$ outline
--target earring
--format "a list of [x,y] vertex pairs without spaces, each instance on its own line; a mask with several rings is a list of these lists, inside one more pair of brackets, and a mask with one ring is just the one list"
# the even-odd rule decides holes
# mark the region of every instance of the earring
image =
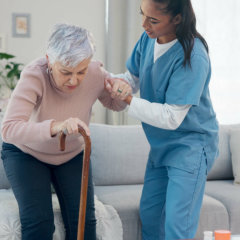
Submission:
[[47,68],[46,70],[48,74],[52,74],[52,69],[51,68]]

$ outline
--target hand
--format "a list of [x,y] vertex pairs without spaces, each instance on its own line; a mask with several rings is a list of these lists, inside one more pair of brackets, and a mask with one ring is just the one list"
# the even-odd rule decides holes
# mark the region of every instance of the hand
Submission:
[[78,134],[78,127],[82,127],[85,131],[87,136],[90,136],[90,131],[87,125],[82,121],[78,118],[69,118],[64,121],[57,122],[53,122],[51,126],[51,135],[53,136],[61,132],[63,132],[68,135],[74,134]]
[[105,81],[105,89],[110,93],[112,98],[116,98],[121,100],[124,101],[128,96],[132,94],[132,89],[130,85],[122,79],[114,78],[106,78]]

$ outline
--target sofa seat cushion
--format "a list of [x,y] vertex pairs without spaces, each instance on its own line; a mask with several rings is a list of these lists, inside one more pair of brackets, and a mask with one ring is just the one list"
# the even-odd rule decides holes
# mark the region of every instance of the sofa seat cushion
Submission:
[[217,229],[229,229],[229,216],[227,210],[223,204],[217,200],[205,194],[203,200],[203,202],[200,215],[199,224],[196,236],[196,239],[203,239],[203,232],[206,231],[213,231]]
[[228,212],[229,218],[229,228],[232,232],[234,234],[240,234],[240,229],[239,225],[240,221],[240,187],[233,184],[233,180],[218,180],[216,181],[207,181],[206,188],[205,193],[206,191],[206,194],[214,198],[222,203],[226,208]]
[[95,186],[95,193],[100,201],[105,204],[112,205],[117,211],[121,219],[123,227],[123,239],[128,240],[141,239],[141,227],[139,215],[139,206],[142,189],[143,185],[116,185],[114,186]]

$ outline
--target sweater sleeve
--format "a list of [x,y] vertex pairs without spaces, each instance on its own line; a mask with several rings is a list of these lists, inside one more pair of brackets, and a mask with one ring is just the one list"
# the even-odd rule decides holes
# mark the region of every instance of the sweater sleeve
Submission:
[[[111,98],[111,96],[109,92],[103,88],[103,89],[98,99],[103,105],[104,106],[112,110],[116,111],[120,111],[126,108],[127,104],[124,102],[123,101]],[[110,75],[101,65],[102,78],[103,84],[106,77],[110,77]]]
[[48,120],[40,122],[35,122],[31,118],[31,114],[36,111],[41,102],[42,94],[44,89],[43,84],[44,77],[40,69],[36,67],[34,68],[29,67],[24,69],[22,73],[19,81],[16,87],[13,92],[4,117],[1,128],[2,132],[2,137],[4,141],[9,143],[16,144],[25,144],[37,142],[41,142],[47,140],[51,138],[50,129],[51,124],[53,119]]

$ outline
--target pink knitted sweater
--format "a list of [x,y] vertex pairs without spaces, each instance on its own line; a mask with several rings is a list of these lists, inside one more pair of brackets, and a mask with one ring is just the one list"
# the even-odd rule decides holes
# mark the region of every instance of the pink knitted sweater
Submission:
[[66,162],[75,156],[83,150],[84,144],[82,136],[67,136],[66,143],[66,149],[63,153],[59,149],[59,137],[51,137],[50,130],[50,125],[53,120],[62,121],[70,117],[77,117],[89,125],[92,106],[98,98],[104,106],[114,110],[119,111],[125,108],[127,104],[112,99],[108,93],[104,89],[104,80],[108,73],[102,67],[101,62],[92,61],[89,66],[88,72],[80,86],[71,93],[66,93],[62,92],[56,87],[55,83],[48,73],[47,68],[47,62],[45,58],[41,58],[34,61],[24,68],[15,90],[13,92],[2,123],[2,137],[4,141],[15,145],[23,151],[32,155],[41,161],[56,165]]

